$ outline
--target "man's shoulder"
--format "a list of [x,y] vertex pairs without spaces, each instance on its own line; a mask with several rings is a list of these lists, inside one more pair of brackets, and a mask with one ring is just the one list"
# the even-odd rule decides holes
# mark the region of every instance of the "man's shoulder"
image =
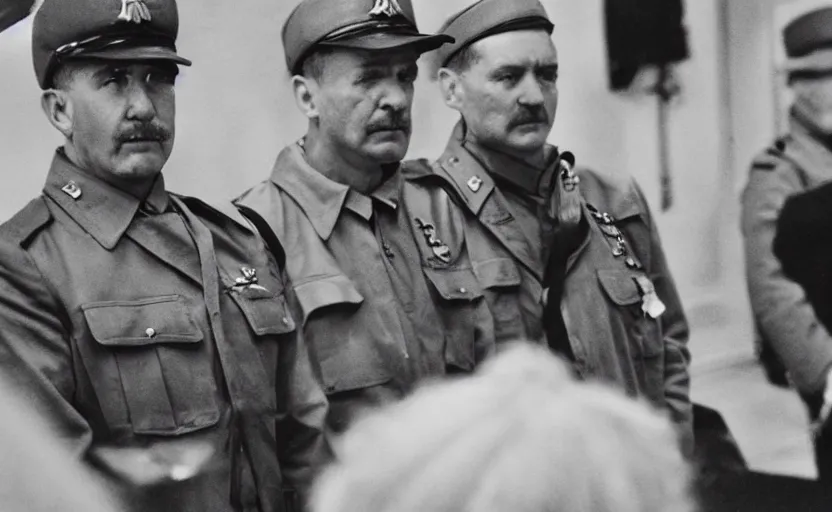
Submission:
[[648,208],[640,189],[633,177],[629,175],[613,175],[590,169],[579,169],[577,173],[581,180],[580,184],[581,192],[587,203],[600,211],[611,214],[614,218],[623,218],[647,213]]
[[53,217],[49,209],[43,196],[39,196],[31,201],[7,221],[0,225],[0,239],[23,246],[25,245],[43,229],[51,223]]
[[750,168],[751,173],[759,172],[768,173],[780,171],[783,172],[791,172],[796,168],[793,160],[788,157],[788,149],[793,143],[793,139],[790,135],[786,135],[778,138],[754,156],[751,163]]

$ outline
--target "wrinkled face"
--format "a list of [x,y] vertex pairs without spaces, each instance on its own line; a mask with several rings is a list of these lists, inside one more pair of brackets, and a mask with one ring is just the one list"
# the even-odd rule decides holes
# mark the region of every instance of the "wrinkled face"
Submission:
[[58,84],[66,98],[65,112],[67,121],[67,151],[81,168],[111,183],[141,183],[154,179],[161,171],[171,152],[174,141],[175,100],[174,83],[179,69],[173,63],[149,61],[145,62],[92,60],[73,65],[73,71],[65,84]]
[[791,85],[795,95],[795,107],[803,117],[809,120],[825,136],[832,137],[832,71],[823,73],[801,73],[794,76]]
[[336,50],[326,56],[320,76],[314,79],[312,98],[316,111],[319,132],[341,157],[353,162],[379,164],[394,163],[403,159],[408,149],[411,132],[411,113],[414,91],[414,83],[418,73],[417,61],[418,53],[411,51],[374,52],[350,50]]
[[554,122],[558,100],[557,80],[558,76],[558,61],[556,49],[549,35],[543,30],[526,30],[498,34],[473,43],[471,49],[476,57],[467,68],[455,73],[457,93],[458,98],[447,102],[451,107],[459,110],[465,120],[470,135],[481,144],[521,155],[535,154],[543,149]]

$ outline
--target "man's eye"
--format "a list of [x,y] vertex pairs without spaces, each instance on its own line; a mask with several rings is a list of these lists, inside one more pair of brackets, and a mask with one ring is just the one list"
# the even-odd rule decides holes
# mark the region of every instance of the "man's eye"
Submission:
[[496,78],[497,81],[502,83],[511,84],[515,83],[519,81],[519,75],[515,73],[503,73],[497,75]]
[[146,81],[151,84],[170,85],[174,85],[176,80],[177,73],[170,71],[157,70],[159,71],[153,71],[148,73],[146,77]]
[[127,80],[127,70],[123,69],[115,69],[105,78],[104,83],[105,86],[112,85],[122,85],[126,84]]
[[553,82],[557,81],[558,77],[558,72],[554,70],[548,70],[544,69],[539,72],[538,75],[541,80],[549,82]]

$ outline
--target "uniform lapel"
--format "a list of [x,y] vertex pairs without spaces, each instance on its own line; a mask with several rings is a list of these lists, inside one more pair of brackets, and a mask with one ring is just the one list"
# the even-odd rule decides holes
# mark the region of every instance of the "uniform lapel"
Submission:
[[139,213],[126,232],[127,237],[131,239],[153,255],[171,267],[179,271],[199,285],[202,283],[198,257],[194,243],[186,228],[182,218],[176,213],[169,213],[146,217]]

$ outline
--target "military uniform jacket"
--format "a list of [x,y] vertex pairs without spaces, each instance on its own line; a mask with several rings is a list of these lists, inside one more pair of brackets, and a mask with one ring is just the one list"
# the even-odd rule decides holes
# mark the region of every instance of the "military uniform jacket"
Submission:
[[286,252],[287,268],[300,303],[304,331],[330,403],[329,426],[336,432],[345,429],[360,410],[402,398],[422,379],[470,371],[497,349],[495,332],[501,322],[492,316],[477,274],[488,273],[496,286],[505,278],[498,260],[473,269],[462,243],[463,235],[446,228],[463,224],[445,217],[461,213],[417,199],[409,168],[399,169],[369,197],[357,198],[356,192],[323,176],[306,162],[302,149],[296,143],[284,149],[278,157],[271,178],[245,193],[235,204],[252,219],[267,239],[273,236]]
[[[615,182],[587,170],[580,174],[584,217],[590,220],[588,233],[578,248],[568,259],[561,309],[578,373],[585,377],[608,381],[632,395],[642,397],[667,411],[681,429],[688,443],[693,438],[688,369],[690,356],[687,347],[689,332],[683,309],[664,255],[656,228],[645,200],[633,181]],[[496,279],[490,272],[479,272],[480,277],[490,277],[481,285],[501,288],[503,293],[490,305],[495,316],[501,319],[500,335],[506,337],[525,335],[537,338],[544,309],[543,265],[540,248],[531,246],[502,194],[487,171],[453,136],[445,152],[433,166],[434,172],[445,184],[430,187],[435,195],[457,202],[464,214],[462,229],[473,267],[499,268]],[[644,278],[648,278],[666,309],[656,320],[641,310],[645,302]],[[616,240],[603,232],[610,231],[611,224],[623,231],[629,253],[615,257]],[[442,230],[459,230],[453,226],[442,226]]]
[[244,219],[234,220],[199,201],[166,193],[161,175],[145,204],[78,170],[59,152],[55,158],[42,194],[0,228],[0,369],[10,375],[22,394],[36,403],[77,454],[96,454],[101,447],[136,448],[151,454],[187,452],[191,442],[204,442],[216,452],[211,466],[178,494],[183,502],[153,502],[157,510],[282,510],[281,479],[304,491],[320,453],[326,401],[312,374],[302,337],[290,313],[291,289],[259,237]]
[[742,195],[742,230],[744,241],[747,282],[754,318],[761,335],[768,341],[782,359],[796,388],[805,393],[815,393],[824,389],[826,373],[832,362],[832,337],[826,327],[821,323],[801,286],[784,275],[781,265],[773,253],[773,248],[778,217],[787,198],[816,187],[832,178],[832,152],[817,139],[803,123],[793,117],[790,122],[790,134],[779,140],[756,157],[751,166],[749,178]]

